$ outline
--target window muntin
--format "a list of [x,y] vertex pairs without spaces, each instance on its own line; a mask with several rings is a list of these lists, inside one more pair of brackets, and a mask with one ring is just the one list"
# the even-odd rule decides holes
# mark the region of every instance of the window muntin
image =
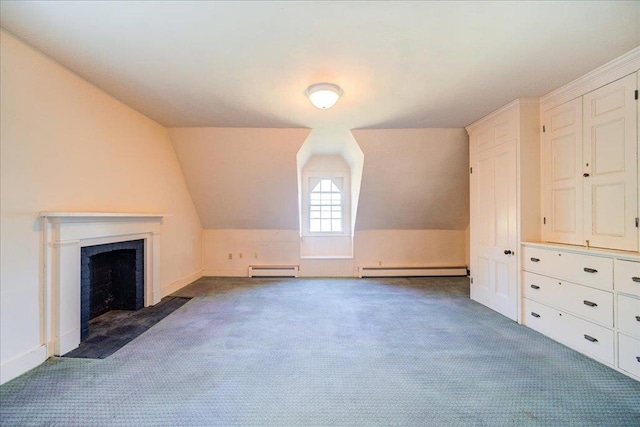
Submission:
[[335,181],[331,179],[320,179],[310,192],[309,219],[310,232],[315,233],[341,233],[343,230],[343,204],[342,193]]

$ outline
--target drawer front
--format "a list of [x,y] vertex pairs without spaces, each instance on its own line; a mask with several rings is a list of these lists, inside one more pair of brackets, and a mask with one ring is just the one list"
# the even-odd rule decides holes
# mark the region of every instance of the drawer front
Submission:
[[636,262],[616,259],[615,264],[615,270],[614,274],[615,278],[615,289],[619,292],[640,296],[640,262]]
[[614,362],[614,332],[606,328],[573,316],[532,300],[524,298],[523,303],[523,323],[528,327],[595,359],[612,366]]
[[563,330],[564,337],[561,341],[570,347],[606,364],[614,365],[614,332],[608,329],[590,322],[580,319],[569,314],[563,314],[562,318],[565,323]]
[[525,298],[523,301],[523,323],[528,327],[542,334],[557,340],[556,333],[558,332],[559,312],[552,308],[531,300]]
[[580,285],[559,279],[555,279],[533,273],[523,272],[523,295],[527,298],[542,302],[568,312],[584,317],[589,320],[610,327],[614,327],[613,293]]
[[584,254],[579,254],[554,250],[530,247],[524,247],[523,252],[523,265],[525,270],[548,276],[556,277],[576,283],[590,286],[602,289],[613,289],[613,259]]
[[623,295],[618,295],[617,327],[620,332],[623,332],[634,336],[640,339],[640,299],[635,298]]
[[619,368],[640,378],[640,340],[627,336],[623,334],[619,334],[618,341],[619,345],[618,366]]

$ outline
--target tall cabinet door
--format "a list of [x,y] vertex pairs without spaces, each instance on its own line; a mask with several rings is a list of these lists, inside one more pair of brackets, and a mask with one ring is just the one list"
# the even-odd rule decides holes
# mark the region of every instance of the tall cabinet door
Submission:
[[583,244],[583,230],[582,133],[582,99],[578,98],[547,111],[544,115],[542,121],[545,128],[543,135],[543,214],[544,218],[543,231],[543,240],[561,243],[574,244]]
[[638,233],[635,222],[638,206],[638,180],[636,107],[637,103],[635,99],[636,75],[633,74],[587,94],[583,98],[583,110],[584,142],[583,147],[584,201],[585,210],[584,215],[585,230],[584,239],[589,241],[591,246],[634,251],[638,251]]
[[471,209],[472,227],[471,266],[473,281],[471,288],[471,298],[512,319],[517,321],[518,300],[516,268],[516,201],[517,180],[516,171],[516,148],[515,141],[510,141],[492,148],[472,153],[471,165],[472,169],[471,180]]

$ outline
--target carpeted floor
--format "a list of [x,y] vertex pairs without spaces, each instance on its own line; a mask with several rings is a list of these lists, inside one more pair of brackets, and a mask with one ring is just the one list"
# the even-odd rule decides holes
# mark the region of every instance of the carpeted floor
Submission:
[[5,425],[137,425],[176,426],[187,425],[300,426],[311,425],[372,426],[438,426],[461,425],[490,426],[542,425],[605,426],[640,426],[640,383],[612,370],[503,317],[468,299],[467,278],[363,279],[240,279],[204,278],[174,294],[193,299],[114,354],[103,360],[53,358],[34,370],[0,387],[0,424]]

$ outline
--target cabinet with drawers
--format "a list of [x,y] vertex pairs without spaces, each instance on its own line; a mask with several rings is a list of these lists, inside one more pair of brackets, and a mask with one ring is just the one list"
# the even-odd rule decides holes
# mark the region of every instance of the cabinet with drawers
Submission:
[[602,363],[610,366],[640,381],[640,255],[614,251],[587,249],[555,244],[525,243],[522,249],[522,320],[523,324]]

